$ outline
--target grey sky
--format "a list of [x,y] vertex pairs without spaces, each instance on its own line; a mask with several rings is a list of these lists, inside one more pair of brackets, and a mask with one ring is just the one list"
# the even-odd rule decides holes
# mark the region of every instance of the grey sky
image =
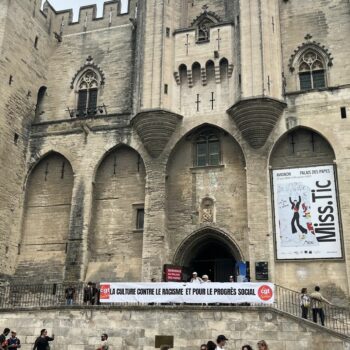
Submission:
[[[97,14],[98,16],[102,16],[103,6],[104,1],[102,0],[49,0],[50,4],[57,10],[60,10],[73,8],[74,18],[75,22],[78,18],[79,12],[79,8],[82,6],[92,4],[97,4]],[[122,2],[122,12],[126,11],[127,9],[127,4],[128,0],[121,0]],[[44,3],[45,0],[43,0]]]

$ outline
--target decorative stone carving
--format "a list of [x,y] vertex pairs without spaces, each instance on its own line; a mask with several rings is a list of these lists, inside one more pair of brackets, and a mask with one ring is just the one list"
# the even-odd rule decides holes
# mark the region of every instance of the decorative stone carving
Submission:
[[207,197],[202,200],[201,207],[201,223],[213,223],[214,221],[214,201],[210,198]]

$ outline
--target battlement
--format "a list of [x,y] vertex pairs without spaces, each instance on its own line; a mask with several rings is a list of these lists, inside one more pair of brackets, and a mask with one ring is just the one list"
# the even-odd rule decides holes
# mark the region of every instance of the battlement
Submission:
[[84,32],[127,24],[130,24],[130,18],[135,18],[136,14],[136,0],[128,0],[127,11],[122,12],[122,7],[121,0],[110,0],[103,3],[103,13],[101,17],[97,17],[97,8],[96,4],[83,6],[79,9],[78,21],[74,21],[73,16],[73,10],[71,9],[57,11],[48,1],[45,2],[42,11],[43,16],[50,22],[53,30],[62,36],[71,34]]

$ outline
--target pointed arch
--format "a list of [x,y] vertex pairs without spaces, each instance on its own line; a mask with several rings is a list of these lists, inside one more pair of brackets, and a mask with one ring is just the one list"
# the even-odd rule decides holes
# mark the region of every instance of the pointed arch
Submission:
[[[89,237],[89,244],[90,258],[86,278],[93,280],[99,278],[105,279],[137,281],[141,278],[143,227],[143,219],[145,196],[146,172],[143,160],[138,152],[126,144],[119,144],[106,152],[98,165],[94,179],[93,212]],[[129,263],[125,264],[126,255]]]
[[226,246],[231,253],[236,259],[237,261],[241,261],[245,260],[244,255],[239,245],[233,237],[233,235],[219,228],[210,226],[205,226],[193,232],[182,241],[179,245],[174,254],[173,259],[173,263],[182,266],[187,266],[195,250],[199,248],[201,244],[211,239],[215,241],[221,242],[225,246]]
[[19,278],[33,276],[37,281],[42,280],[42,272],[44,268],[46,272],[45,277],[46,281],[61,281],[64,276],[65,259],[70,219],[72,195],[74,180],[74,176],[72,167],[68,159],[58,152],[50,152],[37,161],[33,166],[28,176],[25,189],[25,200],[23,218],[22,238],[20,248],[19,262],[15,274],[15,278]]
[[332,164],[336,157],[333,147],[323,135],[317,131],[313,129],[301,126],[297,126],[284,134],[277,140],[270,154],[269,163],[272,168],[280,168],[319,165]]

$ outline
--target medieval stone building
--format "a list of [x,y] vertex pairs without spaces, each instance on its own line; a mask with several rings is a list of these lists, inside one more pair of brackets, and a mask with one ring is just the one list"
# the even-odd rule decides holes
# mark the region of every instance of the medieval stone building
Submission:
[[[154,277],[161,280],[164,264],[183,266],[185,272],[195,269],[217,281],[226,281],[237,261],[249,261],[251,280],[259,279],[260,267],[268,280],[293,289],[318,283],[342,296],[349,295],[350,243],[349,175],[350,171],[350,4],[349,0],[304,1],[300,0],[130,0],[127,13],[121,13],[118,1],[106,1],[102,18],[96,18],[96,6],[81,7],[78,22],[72,22],[72,11],[57,11],[47,2],[42,10],[36,0],[5,0],[0,2],[0,203],[0,270],[3,276],[18,282],[95,280],[122,281],[148,281]],[[293,210],[286,204],[298,227],[292,234],[299,239],[289,256],[279,255],[283,236],[274,187],[275,169],[333,172],[333,207],[318,209],[330,214],[335,224],[318,229],[314,219],[303,233],[309,207],[305,201]],[[315,235],[314,245],[307,246],[307,235]],[[335,242],[336,248],[327,249],[328,242]],[[324,178],[316,178],[322,189]]]

